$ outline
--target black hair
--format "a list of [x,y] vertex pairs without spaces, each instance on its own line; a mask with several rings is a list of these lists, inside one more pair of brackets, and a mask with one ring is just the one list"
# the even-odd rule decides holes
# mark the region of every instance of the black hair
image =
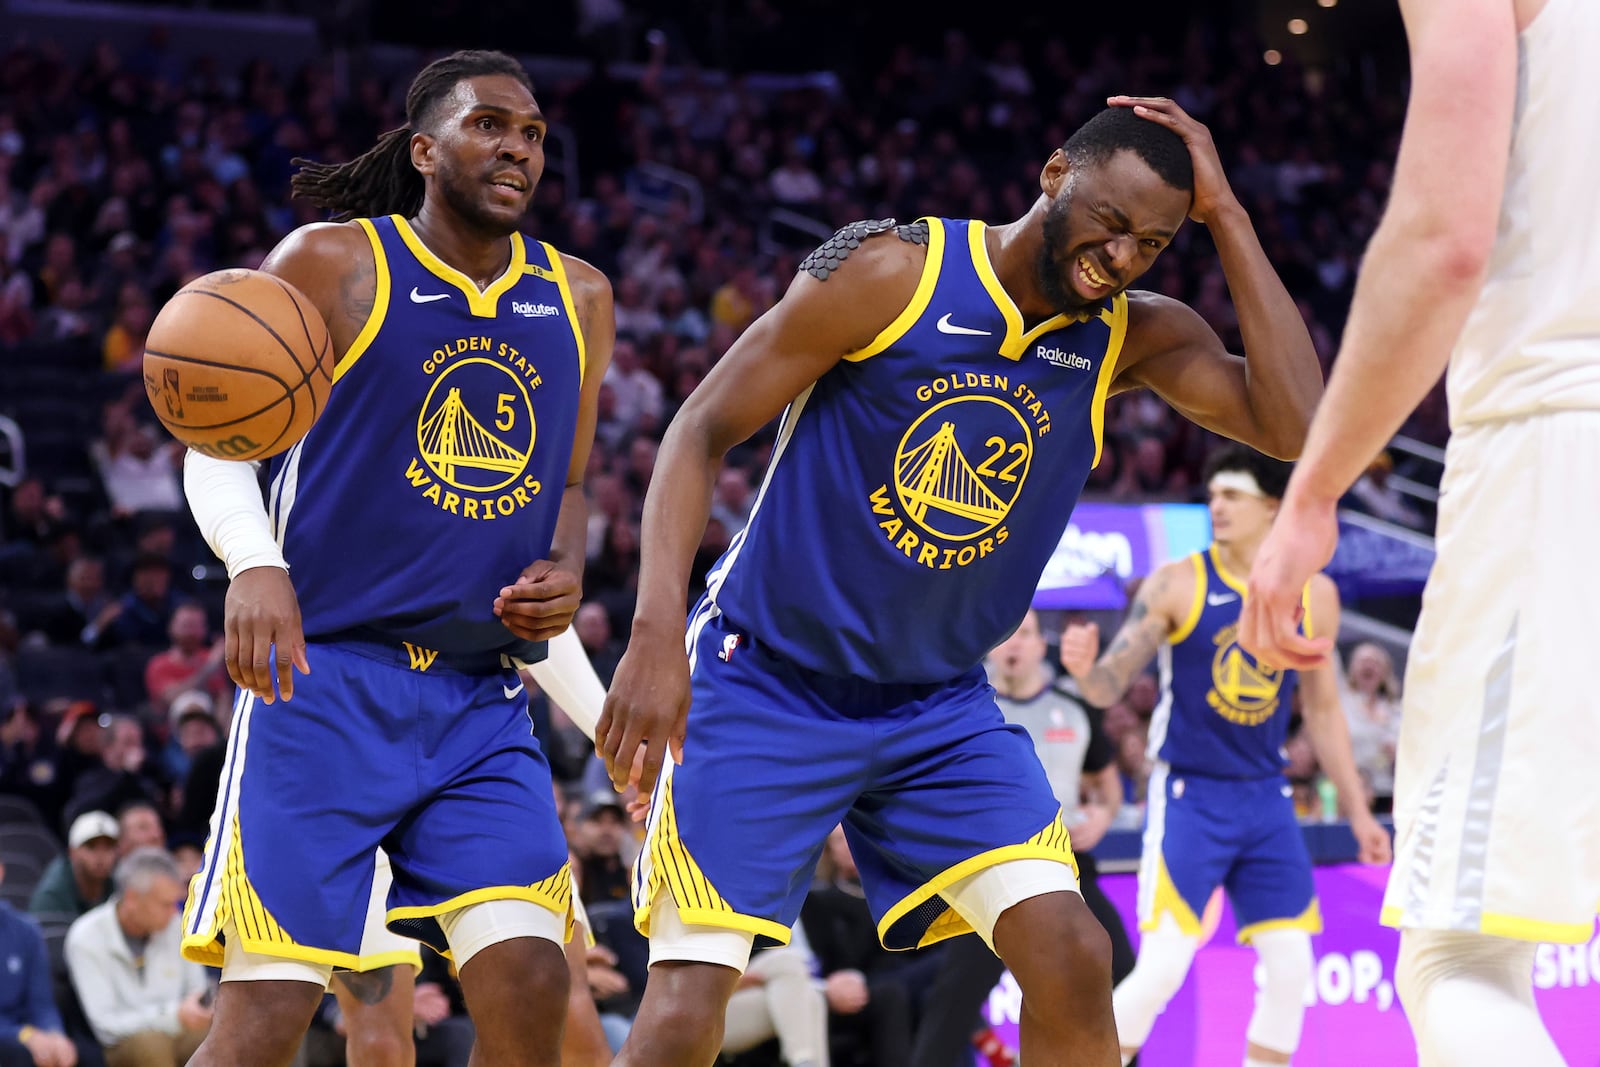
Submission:
[[1192,193],[1194,182],[1192,161],[1187,147],[1179,135],[1156,122],[1138,116],[1131,107],[1116,106],[1107,108],[1089,120],[1067,139],[1062,149],[1073,166],[1094,166],[1105,162],[1120,150],[1131,150],[1166,183],[1176,189]]
[[1212,453],[1207,459],[1201,484],[1206,484],[1218,473],[1234,471],[1250,474],[1267,497],[1276,500],[1283,498],[1293,468],[1292,464],[1268,457],[1242,444],[1230,443]]
[[512,76],[532,92],[532,81],[519,61],[502,51],[462,50],[435,61],[418,72],[406,95],[406,124],[382,135],[372,149],[344,164],[327,164],[296,157],[293,162],[302,169],[291,178],[292,196],[304,198],[331,212],[333,222],[398,213],[409,218],[417,213],[422,203],[426,185],[410,159],[410,141],[414,132],[428,128],[436,108],[463,79],[491,75]]

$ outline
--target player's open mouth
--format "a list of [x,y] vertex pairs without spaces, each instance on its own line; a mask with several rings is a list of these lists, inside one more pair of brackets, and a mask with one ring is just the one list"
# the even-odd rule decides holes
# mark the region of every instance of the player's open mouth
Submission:
[[1076,273],[1083,289],[1088,293],[1093,294],[1105,291],[1113,287],[1114,283],[1098,271],[1087,255],[1080,255],[1077,260]]
[[527,192],[528,185],[525,179],[519,175],[502,175],[492,180],[490,184],[500,197],[510,200],[518,199]]

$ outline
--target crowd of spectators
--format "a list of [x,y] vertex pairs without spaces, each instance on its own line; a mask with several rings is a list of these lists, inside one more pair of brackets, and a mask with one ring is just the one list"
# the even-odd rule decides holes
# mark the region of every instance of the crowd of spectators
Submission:
[[[286,70],[260,59],[231,70],[209,56],[182,57],[156,32],[143,42],[102,43],[78,60],[43,42],[6,44],[0,63],[0,413],[21,425],[28,467],[0,479],[0,792],[25,797],[63,851],[33,878],[38,914],[122,925],[99,969],[114,976],[129,945],[162,945],[149,918],[197,866],[233,712],[219,637],[224,580],[184,511],[180,450],[153,422],[137,374],[153,312],[186,281],[221,266],[255,266],[284,234],[318,214],[287,195],[293,157],[346,160],[401,121],[405,81],[317,64]],[[602,269],[615,284],[618,337],[586,483],[591,507],[585,601],[575,626],[600,675],[608,681],[627,636],[639,561],[639,512],[661,434],[678,407],[745,327],[778,299],[805,251],[834,227],[858,219],[933,214],[1007,221],[1028,209],[1043,159],[1112,92],[1167,93],[1210,126],[1235,188],[1306,319],[1324,366],[1332,360],[1360,253],[1385,203],[1404,96],[1353,65],[1318,71],[1265,63],[1250,34],[1198,26],[1176,50],[1137,41],[1008,40],[983,50],[955,30],[929,51],[887,44],[842,80],[757,81],[681,67],[659,35],[637,79],[606,70],[540,82],[537,97],[553,125],[551,161],[525,230]],[[536,701],[553,763],[569,798],[564,815],[601,936],[590,978],[609,1025],[622,1025],[641,992],[643,959],[626,934],[626,871],[638,843],[625,814],[565,719]],[[1146,394],[1114,398],[1107,413],[1105,457],[1088,489],[1103,498],[1191,498],[1210,437]],[[819,1011],[875,1019],[842,1027],[864,1050],[891,1046],[875,1028],[912,1026],[887,963],[843,943],[832,928],[812,941],[827,952]],[[160,1006],[139,1017],[160,1040],[102,1022],[107,980],[82,984],[89,1023],[75,1035],[114,1049],[138,1036],[138,1063],[177,1059],[208,1017],[199,985],[176,966]],[[1242,344],[1222,272],[1203,227],[1188,226],[1144,284],[1192,304],[1235,352]],[[1379,797],[1391,783],[1396,708],[1393,665],[1353,656],[1346,694],[1363,768]],[[696,573],[700,576],[747,521],[772,440],[767,432],[734,451],[719,479]],[[1145,782],[1144,735],[1157,695],[1146,677],[1106,717],[1135,821]],[[739,1034],[791,1043],[810,1009],[777,995],[737,997]],[[1395,463],[1385,456],[1351,503],[1389,520],[1424,528],[1429,517],[1387,483]],[[833,849],[819,909],[836,926],[852,869]],[[1433,395],[1406,431],[1436,445],[1446,436],[1442,396]],[[425,979],[429,1017],[460,1012],[443,970]],[[66,937],[65,964],[89,967],[85,937]],[[60,1034],[60,1019],[12,1020],[30,1034]],[[793,977],[776,956],[750,988]]]

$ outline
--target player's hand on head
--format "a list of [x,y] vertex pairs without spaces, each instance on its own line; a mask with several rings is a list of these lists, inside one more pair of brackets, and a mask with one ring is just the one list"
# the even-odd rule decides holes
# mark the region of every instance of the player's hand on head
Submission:
[[1239,644],[1263,665],[1278,669],[1308,670],[1326,665],[1333,643],[1330,637],[1306,638],[1298,629],[1304,614],[1302,596],[1307,582],[1331,560],[1337,540],[1336,505],[1308,508],[1296,506],[1287,498],[1258,553],[1250,574],[1245,601],[1241,613],[1238,635]]
[[643,798],[651,794],[668,753],[681,762],[690,698],[689,666],[680,635],[675,638],[669,633],[651,634],[635,626],[631,641],[614,674],[595,733],[597,754],[603,759],[615,787],[622,792],[631,782]]
[[1093,667],[1099,652],[1099,635],[1097,623],[1071,623],[1063,630],[1060,646],[1060,663],[1075,679],[1085,678]]
[[1141,117],[1171,129],[1181,137],[1189,151],[1194,173],[1193,204],[1189,216],[1196,222],[1207,224],[1221,208],[1237,205],[1237,199],[1232,191],[1208,128],[1190,115],[1176,102],[1168,98],[1116,95],[1108,98],[1108,105],[1131,107]]
[[578,576],[548,560],[540,560],[525,568],[515,582],[502,588],[494,602],[494,612],[508,629],[518,637],[532,641],[546,641],[559,635],[569,627],[581,601],[581,583]]
[[285,700],[293,698],[293,669],[309,675],[309,667],[299,605],[289,574],[278,566],[261,566],[242,571],[231,581],[225,600],[224,637],[224,662],[230,677],[240,688],[251,691],[268,704],[274,703],[275,691]]

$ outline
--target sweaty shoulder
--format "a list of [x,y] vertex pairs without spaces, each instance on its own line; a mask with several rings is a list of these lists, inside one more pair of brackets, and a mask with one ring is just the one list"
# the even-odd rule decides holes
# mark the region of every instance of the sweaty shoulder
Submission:
[[298,228],[285,237],[262,264],[262,270],[284,279],[304,293],[322,313],[338,352],[344,352],[371,316],[376,289],[376,265],[370,239],[356,222],[341,223],[313,223]]
[[590,301],[604,301],[609,304],[612,297],[612,287],[604,273],[586,261],[565,253],[558,253],[572,290],[573,298],[580,303]]
[[1139,597],[1147,603],[1150,611],[1168,623],[1168,630],[1175,629],[1188,617],[1195,595],[1195,569],[1192,557],[1186,556],[1163,564],[1150,574],[1140,589]]
[[900,226],[892,219],[859,221],[843,227],[806,257],[783,302],[808,312],[825,312],[844,353],[867,347],[911,302],[928,259],[929,224],[921,221]]

